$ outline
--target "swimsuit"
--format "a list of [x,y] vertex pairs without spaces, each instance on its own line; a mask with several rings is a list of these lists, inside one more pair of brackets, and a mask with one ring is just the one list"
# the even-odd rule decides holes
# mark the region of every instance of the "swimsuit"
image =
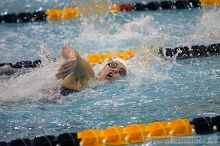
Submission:
[[70,94],[79,92],[80,91],[70,89],[65,87],[61,87],[60,92],[61,95],[66,96]]

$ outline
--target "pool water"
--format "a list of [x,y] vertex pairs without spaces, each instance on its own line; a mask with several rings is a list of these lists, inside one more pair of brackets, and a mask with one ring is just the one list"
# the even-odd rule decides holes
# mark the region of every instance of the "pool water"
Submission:
[[[219,43],[220,37],[220,11],[218,8],[202,9],[196,9],[187,10],[171,10],[156,12],[147,11],[141,12],[124,13],[114,16],[107,15],[97,19],[85,18],[78,20],[59,22],[41,22],[25,24],[0,24],[0,62],[15,62],[23,60],[31,60],[40,59],[44,60],[42,67],[30,70],[10,76],[0,76],[0,141],[9,141],[18,138],[33,138],[40,135],[58,135],[65,132],[78,132],[84,130],[97,128],[102,129],[112,126],[125,126],[129,124],[140,123],[146,124],[155,121],[173,120],[179,118],[192,118],[200,116],[215,116],[220,114],[220,60],[218,56],[180,60],[171,59],[166,61],[156,56],[137,56],[127,62],[128,68],[128,76],[110,84],[100,83],[94,83],[88,88],[81,92],[64,97],[52,94],[54,88],[58,83],[55,77],[56,71],[62,61],[59,57],[57,62],[52,62],[47,58],[52,58],[58,56],[63,47],[67,45],[75,48],[84,56],[93,53],[104,53],[112,51],[118,51],[133,50],[138,48],[147,49],[152,45],[156,47],[175,47],[183,45],[192,46],[190,45]],[[9,0],[0,2],[1,12],[15,12],[30,11],[40,8],[51,8],[69,6],[75,5],[66,0],[52,2],[40,0],[35,2],[28,0],[23,0],[23,5],[19,7],[14,6],[19,5],[21,1]],[[150,64],[141,59],[151,57],[155,58],[160,61]],[[97,71],[104,65],[97,65],[94,70]],[[207,136],[220,136],[219,133]],[[152,143],[145,145],[158,145]]]

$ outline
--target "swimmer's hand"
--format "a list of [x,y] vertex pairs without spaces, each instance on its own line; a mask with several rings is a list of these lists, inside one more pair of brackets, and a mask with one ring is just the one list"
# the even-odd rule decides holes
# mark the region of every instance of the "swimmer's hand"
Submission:
[[78,52],[73,49],[68,47],[64,47],[61,53],[61,55],[65,61],[60,67],[57,74],[56,75],[57,79],[65,78],[67,76],[72,72],[73,72],[74,69],[75,71],[76,65],[77,67],[79,55]]
[[69,59],[64,62],[60,67],[57,74],[56,75],[57,79],[65,78],[67,76],[72,73],[72,71],[76,68],[77,64],[77,59],[75,58],[73,59]]
[[61,53],[62,58],[66,60],[71,59],[77,59],[77,58],[79,55],[79,53],[75,50],[72,48],[68,47],[64,47]]

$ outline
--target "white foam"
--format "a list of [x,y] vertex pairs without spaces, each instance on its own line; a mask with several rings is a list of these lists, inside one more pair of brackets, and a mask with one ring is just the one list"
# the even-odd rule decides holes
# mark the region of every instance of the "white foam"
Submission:
[[219,33],[220,27],[220,10],[218,9],[204,9],[202,12],[202,16],[199,20],[195,28],[195,33],[191,36],[194,41],[201,42],[201,40],[204,44],[211,43],[219,43],[220,37],[220,31]]
[[[124,24],[122,24],[115,22],[106,22],[99,27],[98,28],[99,24],[95,24],[87,22],[83,22],[81,26],[80,34],[75,38],[74,37],[74,42],[78,43],[81,42],[80,46],[83,46],[80,48],[86,48],[91,47],[87,45],[89,44],[93,44],[92,49],[95,46],[100,48],[96,48],[100,51],[103,51],[107,49],[113,49],[118,51],[118,49],[122,49],[129,44],[128,48],[133,48],[147,43],[161,36],[158,29],[154,28],[154,21],[153,17],[149,16],[145,16],[137,18],[136,18]],[[86,45],[84,42],[87,42]]]
[[41,67],[34,69],[27,69],[29,70],[22,69],[20,70],[23,70],[23,74],[17,73],[7,80],[0,80],[1,84],[0,85],[0,102],[22,101],[24,100],[37,101],[41,99],[42,98],[52,98],[53,94],[55,94],[55,87],[59,85],[59,82],[55,77],[58,67],[60,63],[60,60],[56,61],[58,62],[53,62],[54,59],[58,59],[54,54],[53,56],[53,51],[52,51],[43,45],[38,53],[42,60]]
[[56,81],[55,74],[57,69],[57,65],[55,64],[49,64],[45,67],[44,67],[32,70],[31,72],[20,76],[15,78],[12,78],[6,82],[2,83],[0,86],[0,101],[8,101],[6,102],[15,101],[20,101],[27,100],[36,101],[42,98],[48,97],[53,95],[49,92],[51,92],[55,85],[58,84],[57,79]]

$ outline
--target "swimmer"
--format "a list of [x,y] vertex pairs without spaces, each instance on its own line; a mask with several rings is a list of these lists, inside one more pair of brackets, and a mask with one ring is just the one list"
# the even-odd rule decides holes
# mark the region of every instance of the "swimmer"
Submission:
[[61,55],[65,61],[64,62],[60,67],[57,74],[56,75],[57,79],[62,79],[61,85],[61,89],[60,94],[65,96],[71,93],[78,92],[84,89],[88,86],[90,80],[94,78],[100,81],[104,81],[111,82],[120,78],[121,77],[125,76],[127,73],[127,69],[125,65],[122,62],[118,61],[112,61],[106,64],[100,72],[96,75],[91,65],[86,60],[81,57],[77,51],[71,48],[66,47],[62,49]]

